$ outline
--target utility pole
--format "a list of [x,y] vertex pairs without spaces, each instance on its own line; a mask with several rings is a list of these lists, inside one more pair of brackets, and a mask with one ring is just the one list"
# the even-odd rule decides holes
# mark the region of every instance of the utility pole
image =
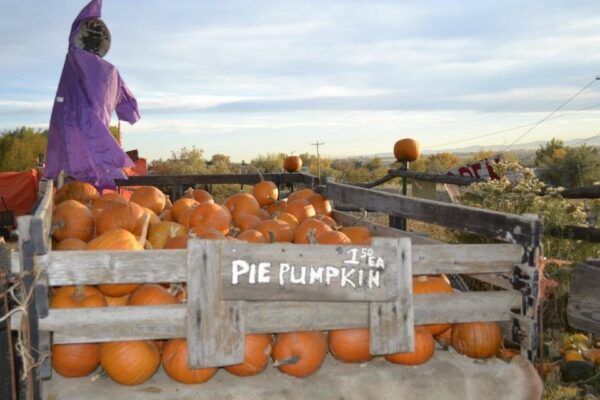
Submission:
[[319,147],[325,144],[326,143],[320,142],[317,140],[315,143],[311,143],[311,145],[316,146],[318,166],[318,178],[321,179],[321,173],[320,156]]

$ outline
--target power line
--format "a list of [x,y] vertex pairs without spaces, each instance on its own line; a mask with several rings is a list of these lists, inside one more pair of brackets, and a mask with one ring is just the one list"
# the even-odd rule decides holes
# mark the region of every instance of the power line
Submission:
[[324,142],[319,142],[318,139],[315,143],[311,143],[312,146],[316,146],[317,156],[318,178],[319,177],[320,179],[321,175],[321,169],[320,156],[319,147],[325,144]]
[[598,76],[590,82],[571,97],[550,113],[539,121],[533,126],[526,131],[514,141],[500,151],[505,151],[521,140],[529,133],[535,129],[538,126],[547,120],[558,111],[561,109],[574,99],[589,87],[595,82],[600,79]]

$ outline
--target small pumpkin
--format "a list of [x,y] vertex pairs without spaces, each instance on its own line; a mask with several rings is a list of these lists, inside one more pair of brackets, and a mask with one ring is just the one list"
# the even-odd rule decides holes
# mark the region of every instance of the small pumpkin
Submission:
[[101,343],[99,347],[99,356],[101,365],[105,372],[116,382],[123,385],[139,385],[151,378],[158,368],[160,364],[160,356],[159,351],[155,344],[151,341],[146,341],[139,340],[135,341],[124,341]]
[[280,212],[282,213],[277,213],[273,214],[272,219],[276,220],[280,220],[285,222],[289,224],[291,228],[295,231],[300,222],[298,220],[295,216],[289,213],[285,212]]
[[127,203],[115,203],[102,211],[96,219],[96,231],[98,235],[100,235],[112,229],[124,229],[136,235],[140,235],[142,231],[144,222],[146,218],[146,213],[143,207],[133,202],[129,202]]
[[352,244],[351,240],[343,233],[339,231],[331,230],[329,231],[322,232],[316,236],[316,240],[318,244],[326,245],[327,244],[338,244],[347,245]]
[[256,225],[263,220],[256,215],[250,214],[242,214],[236,218],[235,224],[241,232],[251,229],[255,229]]
[[[413,278],[413,292],[415,295],[424,294],[449,293],[453,293],[453,290],[447,278],[443,275],[423,275]],[[429,330],[434,336],[438,335],[451,327],[451,324],[445,323],[447,324],[433,324],[421,325],[421,327]]]
[[306,200],[310,202],[313,206],[317,214],[322,215],[330,216],[332,209],[331,204],[328,199],[320,194],[316,194],[309,196]]
[[163,249],[183,249],[187,248],[188,238],[187,236],[174,236],[176,237],[169,238],[165,243]]
[[184,226],[175,222],[167,222],[163,221],[158,223],[150,225],[148,233],[148,240],[152,245],[154,249],[162,249],[168,239],[172,237],[179,236],[187,235],[188,231]]
[[260,206],[257,200],[252,194],[246,193],[237,193],[228,197],[224,202],[225,207],[229,210],[234,221],[234,223],[239,215],[245,214],[249,214],[258,215],[260,208]]
[[432,335],[428,330],[416,328],[415,330],[414,343],[414,352],[409,352],[389,354],[385,356],[385,359],[390,362],[405,365],[417,365],[425,363],[433,356],[435,349],[435,343]]
[[158,188],[151,186],[141,186],[133,191],[130,200],[131,202],[136,203],[151,210],[156,214],[158,214],[164,209],[166,202],[166,196]]
[[420,146],[418,142],[413,139],[409,138],[404,138],[396,142],[394,146],[394,152],[395,158],[399,161],[407,161],[412,162],[418,159],[420,155]]
[[266,243],[267,241],[264,236],[260,231],[253,229],[242,231],[237,237],[238,240],[242,240],[251,243]]
[[166,374],[173,379],[179,382],[187,384],[197,384],[205,382],[211,379],[217,373],[217,368],[210,368],[190,369],[188,366],[188,348],[186,339],[171,339],[164,345],[162,357],[162,364]]
[[314,218],[310,218],[299,224],[294,233],[294,243],[301,244],[307,244],[310,242],[309,237],[309,232],[316,237],[318,235],[323,232],[333,230],[327,224]]
[[227,235],[229,231],[231,222],[231,217],[224,207],[215,203],[205,202],[198,205],[191,214],[189,223],[191,227],[195,228],[198,230],[203,230],[209,228],[215,229],[223,233],[223,235]]
[[263,220],[254,228],[258,231],[262,233],[268,243],[277,242],[291,242],[294,236],[294,232],[288,223],[280,220]]
[[94,222],[92,214],[88,207],[77,201],[71,199],[63,202],[57,205],[52,215],[53,237],[56,241],[61,241],[65,239],[72,238],[87,241],[92,237],[94,230]]
[[195,200],[200,203],[208,201],[209,202],[214,202],[214,200],[212,196],[208,191],[204,190],[195,190],[190,188],[185,192],[184,196],[187,197],[191,198]]
[[145,305],[155,305],[178,304],[177,299],[169,291],[159,284],[145,284],[140,286],[133,292],[129,296],[128,305],[134,306]]
[[327,351],[327,342],[322,332],[310,332],[304,331],[302,332],[296,332],[282,333],[277,335],[272,351],[272,358],[275,366],[283,373],[300,378],[308,376],[316,372],[324,362]]
[[332,355],[338,360],[349,363],[361,363],[366,362],[372,359],[372,355],[370,353],[370,332],[368,328],[358,328],[354,329],[347,329],[333,330],[329,332],[328,339],[329,349]]
[[301,157],[292,155],[286,157],[283,162],[283,169],[286,171],[291,173],[299,171],[302,167],[302,161]]
[[349,237],[353,244],[363,244],[367,245],[371,244],[371,240],[372,236],[368,228],[361,226],[354,226],[350,227],[343,227],[339,230]]
[[253,186],[252,194],[256,199],[261,207],[267,206],[273,203],[278,199],[279,195],[279,191],[277,186],[274,182],[270,181],[266,181],[262,180],[262,181]]
[[312,204],[306,200],[298,199],[299,200],[289,201],[286,208],[284,212],[294,215],[300,223],[309,218],[316,216],[316,212]]
[[263,371],[267,365],[271,354],[272,344],[272,336],[269,334],[259,334],[255,335],[246,335],[244,341],[244,363],[224,367],[230,373],[237,376],[250,376],[255,375]]
[[264,210],[270,215],[274,215],[275,213],[279,213],[284,212],[286,207],[287,207],[287,199],[283,199],[275,202],[265,207]]
[[82,344],[54,344],[51,351],[52,357],[52,366],[56,372],[65,377],[71,378],[78,377],[83,377],[88,375],[95,371],[99,364],[98,344],[94,343],[84,343]]
[[105,195],[94,200],[91,205],[90,209],[92,213],[92,215],[95,221],[101,213],[106,209],[112,206],[116,203],[127,203],[127,200],[121,197],[117,199],[114,199]]
[[493,356],[500,350],[502,343],[502,332],[499,324],[495,322],[473,322],[471,323],[457,323],[452,326],[452,344],[457,352],[473,358],[488,358]]
[[108,306],[112,307],[123,306],[127,306],[130,295],[118,296],[120,297],[106,296],[105,294],[106,303],[107,301]]
[[306,200],[310,197],[317,193],[313,189],[309,188],[305,188],[290,193],[287,198],[288,203],[292,202],[296,200]]
[[65,251],[84,250],[87,244],[86,242],[79,239],[72,238],[68,238],[59,242],[54,245],[52,250],[59,251]]
[[184,210],[191,208],[195,208],[200,203],[194,199],[182,197],[174,202],[171,208],[171,218],[175,221],[181,223],[183,222],[179,221],[180,215]]

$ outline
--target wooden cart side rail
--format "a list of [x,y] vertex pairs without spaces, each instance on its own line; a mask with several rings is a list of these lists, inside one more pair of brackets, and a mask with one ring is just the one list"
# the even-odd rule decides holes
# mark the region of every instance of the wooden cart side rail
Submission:
[[[36,258],[38,265],[44,269],[48,276],[50,286],[85,284],[116,283],[183,282],[187,281],[187,264],[188,250],[148,250],[141,252],[115,251],[114,252],[86,251],[52,252]],[[465,273],[482,274],[510,272],[515,264],[521,264],[523,252],[522,246],[511,244],[476,244],[474,245],[440,245],[412,246],[413,275],[420,275],[446,273]]]
[[[216,174],[212,175],[205,174],[201,175],[165,175],[133,176],[126,179],[118,179],[114,181],[119,186],[145,186],[149,185],[158,186],[178,185],[225,184],[247,184],[252,185],[260,182],[259,174]],[[263,174],[264,180],[272,181],[278,185],[291,184],[305,184],[312,187],[318,183],[318,178],[311,175],[300,173],[282,173],[278,174],[270,173]]]
[[342,184],[328,182],[323,194],[336,204],[353,206],[370,211],[380,212],[394,216],[408,218],[477,234],[493,239],[535,247],[539,246],[540,220],[530,216],[522,216],[458,205],[423,199],[417,199],[397,194],[383,192]]
[[[186,336],[186,304],[158,306],[135,306],[80,309],[51,309],[48,317],[40,320],[40,330],[54,332],[53,339],[55,344],[125,340],[178,338]],[[243,307],[246,317],[246,333],[271,333],[304,330],[323,330],[365,327],[369,327],[369,302],[284,302],[245,301]],[[510,308],[519,307],[520,296],[504,291],[495,292],[474,292],[459,294],[444,294],[418,295],[414,297],[414,316],[416,325],[436,323],[449,323],[483,321],[510,321]],[[12,318],[13,326],[18,326],[19,315]]]

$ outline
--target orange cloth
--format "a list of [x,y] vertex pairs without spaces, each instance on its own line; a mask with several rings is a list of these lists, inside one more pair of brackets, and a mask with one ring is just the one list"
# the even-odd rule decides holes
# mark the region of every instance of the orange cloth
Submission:
[[5,202],[8,209],[15,212],[15,217],[23,215],[30,214],[37,199],[37,170],[32,170],[25,172],[0,172],[0,211],[6,211]]

